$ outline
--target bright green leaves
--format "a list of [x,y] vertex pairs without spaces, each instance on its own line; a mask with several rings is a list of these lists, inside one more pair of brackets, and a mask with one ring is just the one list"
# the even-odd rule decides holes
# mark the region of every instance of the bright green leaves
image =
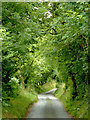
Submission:
[[[3,39],[5,39],[3,42],[3,68],[4,72],[3,75],[4,81],[8,82],[11,78],[15,77],[20,80],[19,81],[25,80],[25,84],[32,84],[36,86],[40,84],[44,84],[47,80],[56,79],[59,81],[63,81],[64,82],[68,85],[70,85],[69,79],[73,78],[72,83],[77,85],[77,89],[80,89],[82,85],[83,89],[84,89],[83,84],[80,84],[81,82],[87,84],[87,76],[86,78],[88,71],[87,59],[88,53],[88,16],[87,11],[88,13],[88,3],[73,3],[75,2],[68,3],[58,2],[54,3],[50,3],[50,4],[46,2],[42,3],[35,3],[31,2],[29,3],[3,3],[3,12],[2,21],[3,25],[6,29],[6,31],[3,31]],[[23,76],[20,79],[19,76]],[[72,85],[71,87],[76,87]],[[20,71],[20,74],[17,72]]]
[[[52,8],[56,10],[53,12],[52,13],[53,18],[51,22],[50,20],[50,25],[47,33],[46,34],[42,39],[39,45],[39,48],[41,52],[46,58],[47,63],[51,65],[54,70],[57,68],[58,68],[58,72],[60,72],[60,74],[59,78],[62,79],[62,77],[64,81],[67,81],[68,77],[72,77],[75,83],[72,84],[77,84],[77,87],[79,87],[77,81],[79,80],[80,81],[87,83],[88,82],[83,81],[82,77],[81,76],[85,75],[85,80],[87,81],[86,79],[88,67],[87,62],[87,57],[88,53],[85,52],[88,51],[84,49],[88,47],[87,38],[88,40],[88,21],[87,23],[88,16],[84,10],[87,5],[88,4],[74,3],[69,3],[68,5],[64,3],[57,3],[59,4],[53,3],[53,6],[58,6],[55,8]],[[60,5],[62,9],[58,9],[58,13],[56,8],[59,8]],[[75,76],[80,76],[79,78]],[[67,71],[67,74],[64,73]],[[76,78],[73,78],[74,76]],[[73,76],[71,75],[74,74]],[[87,33],[87,37],[86,35]],[[79,79],[77,80],[75,79]]]

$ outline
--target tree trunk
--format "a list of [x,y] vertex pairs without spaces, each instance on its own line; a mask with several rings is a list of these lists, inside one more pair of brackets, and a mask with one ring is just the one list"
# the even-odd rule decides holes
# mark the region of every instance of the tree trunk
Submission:
[[18,71],[19,75],[19,77],[21,80],[21,85],[24,86],[24,80],[23,76],[22,76],[20,71]]

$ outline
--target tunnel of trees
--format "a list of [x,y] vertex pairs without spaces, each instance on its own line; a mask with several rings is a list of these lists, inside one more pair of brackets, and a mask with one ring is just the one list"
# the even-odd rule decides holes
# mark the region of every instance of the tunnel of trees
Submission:
[[88,24],[89,13],[88,2],[52,2],[53,3],[45,2],[27,2],[23,3],[17,2],[6,2],[2,4],[2,27],[1,31],[2,37],[2,88],[3,92],[2,93],[2,97],[3,101],[9,101],[10,97],[14,97],[18,96],[18,91],[19,87],[26,88],[32,85],[32,86],[36,88],[40,85],[42,86],[44,84],[48,81],[56,80],[58,84],[59,83],[65,83],[65,89],[68,89],[70,86],[71,96],[72,101],[76,98],[81,99],[85,98],[88,99],[88,59],[89,61],[88,49],[89,45],[88,40],[89,36],[88,32],[88,28],[89,22]]

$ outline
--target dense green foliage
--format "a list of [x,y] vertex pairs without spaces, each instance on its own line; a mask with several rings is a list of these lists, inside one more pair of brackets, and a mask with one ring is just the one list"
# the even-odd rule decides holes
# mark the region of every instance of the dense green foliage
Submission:
[[76,98],[77,100],[88,99],[88,57],[89,59],[88,52],[88,36],[89,38],[88,31],[88,15],[89,13],[88,2],[79,2],[77,3],[73,2],[67,3],[60,2],[62,3],[56,2],[57,3],[40,2],[20,3],[16,2],[16,3],[11,2],[9,3],[2,3],[2,24],[3,26],[1,31],[3,40],[2,43],[2,57],[3,61],[2,63],[3,71],[2,75],[3,79],[3,94],[2,92],[3,100],[7,102],[11,98],[19,96],[19,89],[24,88],[26,89],[30,87],[32,91],[34,87],[37,88],[47,82],[54,80],[61,83],[65,83],[65,91],[70,87],[70,98],[73,102]]
[[[65,83],[61,83],[57,85],[58,88],[56,92],[55,91],[55,96],[60,99],[63,103],[65,107],[66,111],[68,111],[68,113],[72,116],[76,118],[88,118],[89,113],[88,112],[88,99],[85,98],[85,97],[82,99],[78,99],[78,97],[75,98],[77,99],[72,100],[71,97],[71,92],[72,92],[69,86],[68,89],[65,90]],[[85,94],[84,97],[86,94],[85,92]]]

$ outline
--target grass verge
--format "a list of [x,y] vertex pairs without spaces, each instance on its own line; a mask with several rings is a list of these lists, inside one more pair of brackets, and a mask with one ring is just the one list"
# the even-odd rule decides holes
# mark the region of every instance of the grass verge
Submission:
[[2,117],[5,118],[23,118],[26,113],[28,108],[35,102],[38,100],[37,94],[35,93],[31,93],[24,89],[23,88],[20,92],[20,93],[16,98],[10,99],[11,100],[7,103],[9,104],[6,104],[6,105],[2,107]]
[[72,117],[77,118],[87,118],[88,120],[88,99],[84,98],[80,100],[77,98],[74,100],[71,99],[70,88],[68,88],[65,92],[64,85],[65,84],[61,84],[60,86],[55,93],[55,96],[61,100],[61,101],[64,105],[66,110]]

